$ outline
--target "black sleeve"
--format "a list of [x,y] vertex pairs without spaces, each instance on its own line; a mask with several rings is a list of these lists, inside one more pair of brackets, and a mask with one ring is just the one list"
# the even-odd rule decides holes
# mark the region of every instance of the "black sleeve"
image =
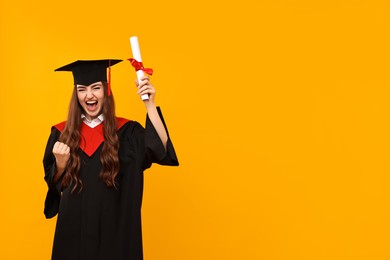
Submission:
[[43,160],[44,170],[45,174],[44,178],[48,186],[48,189],[45,201],[44,213],[47,218],[51,218],[55,216],[58,212],[61,195],[61,184],[62,178],[58,180],[56,184],[53,183],[53,178],[57,171],[56,167],[55,158],[52,152],[53,147],[55,143],[59,139],[60,133],[57,129],[53,127],[49,138],[47,144]]
[[160,117],[162,121],[168,136],[167,145],[165,150],[164,146],[158,134],[148,116],[147,116],[146,120],[145,133],[145,157],[144,169],[149,168],[153,162],[162,165],[178,166],[179,164],[178,160],[165,123],[163,116],[159,107],[157,107],[158,112]]

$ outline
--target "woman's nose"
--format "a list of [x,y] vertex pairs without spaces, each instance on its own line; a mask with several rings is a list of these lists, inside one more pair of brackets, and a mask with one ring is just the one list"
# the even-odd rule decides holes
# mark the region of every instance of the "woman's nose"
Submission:
[[87,90],[86,94],[86,98],[88,99],[93,97],[93,94],[91,90]]

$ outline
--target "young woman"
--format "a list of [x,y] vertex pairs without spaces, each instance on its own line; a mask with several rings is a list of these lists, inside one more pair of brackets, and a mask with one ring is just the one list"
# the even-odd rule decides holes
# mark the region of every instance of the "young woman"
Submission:
[[52,260],[143,260],[141,224],[141,209],[143,186],[143,171],[154,163],[177,166],[178,161],[160,110],[156,106],[154,100],[156,92],[148,77],[144,77],[140,84],[136,83],[139,95],[149,94],[149,100],[143,101],[147,111],[146,127],[142,127],[138,122],[116,117],[114,99],[107,81],[107,68],[122,60],[94,60],[90,61],[76,61],[55,71],[72,71],[74,78],[74,88],[70,103],[67,121],[53,126],[44,155],[45,180],[48,185],[44,214],[48,219],[58,215],[52,254]]

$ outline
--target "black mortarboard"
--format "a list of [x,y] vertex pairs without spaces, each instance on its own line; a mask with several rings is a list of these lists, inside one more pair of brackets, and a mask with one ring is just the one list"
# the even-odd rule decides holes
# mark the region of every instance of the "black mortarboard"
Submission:
[[111,59],[107,59],[103,60],[79,60],[59,68],[54,71],[72,71],[74,79],[74,84],[78,84],[87,86],[93,83],[100,81],[105,81],[111,83],[107,79],[107,69],[123,60]]

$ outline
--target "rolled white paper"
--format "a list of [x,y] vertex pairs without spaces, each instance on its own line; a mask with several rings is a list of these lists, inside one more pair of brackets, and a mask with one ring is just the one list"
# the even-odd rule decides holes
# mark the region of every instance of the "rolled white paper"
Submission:
[[[132,51],[133,57],[133,58],[139,62],[142,62],[141,54],[138,41],[138,37],[137,36],[134,36],[130,37],[130,43]],[[138,80],[138,83],[140,83],[141,79],[144,76],[144,72],[141,70],[136,71],[136,72]],[[143,100],[149,100],[149,95],[147,94],[145,94],[141,96],[142,101]]]

